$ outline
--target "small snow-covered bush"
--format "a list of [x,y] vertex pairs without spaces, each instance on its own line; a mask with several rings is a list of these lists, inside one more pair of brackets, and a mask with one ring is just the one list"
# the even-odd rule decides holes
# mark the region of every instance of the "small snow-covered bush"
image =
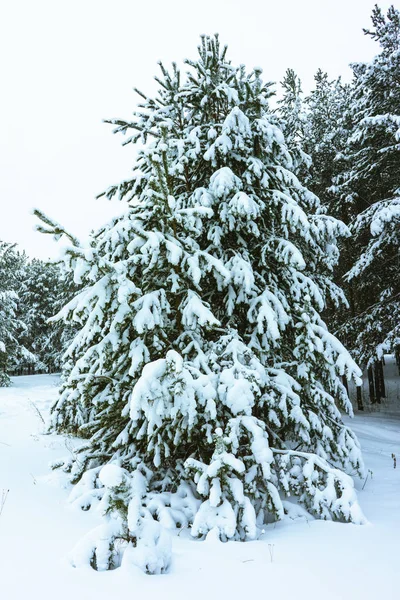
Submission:
[[[107,519],[106,523],[93,530],[78,543],[71,555],[72,564],[77,567],[84,566],[88,563],[97,570],[106,570],[120,566],[122,560],[139,567],[145,572],[153,574],[167,572],[171,557],[171,538],[163,523],[157,520],[155,511],[153,516],[152,511],[142,503],[148,490],[146,477],[139,468],[131,474],[124,469],[114,464],[108,464],[99,471],[99,479],[104,487],[101,504]],[[158,503],[161,507],[161,498]]]

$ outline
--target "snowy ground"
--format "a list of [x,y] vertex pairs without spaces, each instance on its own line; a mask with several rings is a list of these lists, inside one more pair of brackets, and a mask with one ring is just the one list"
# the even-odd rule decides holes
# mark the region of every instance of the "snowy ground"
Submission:
[[[391,382],[388,401],[377,410],[357,414],[352,424],[362,443],[366,465],[372,472],[362,490],[363,482],[357,482],[360,503],[371,524],[361,526],[297,519],[269,526],[262,541],[243,543],[197,542],[180,538],[174,539],[174,562],[169,575],[148,576],[136,570],[98,573],[90,569],[78,570],[71,567],[67,559],[68,553],[78,539],[97,523],[97,516],[73,510],[66,502],[68,491],[59,475],[49,474],[48,463],[71,452],[72,441],[62,437],[42,435],[43,425],[40,415],[47,417],[49,406],[57,392],[58,377],[42,375],[13,378],[13,387],[0,390],[0,510],[2,490],[10,489],[0,519],[0,596],[2,600],[54,600],[107,600],[122,598],[213,600],[218,599],[268,598],[320,600],[375,599],[394,600],[400,598],[398,575],[400,552],[400,415],[399,382],[394,365],[389,361],[386,370]],[[398,469],[393,468],[392,452],[398,456]]]

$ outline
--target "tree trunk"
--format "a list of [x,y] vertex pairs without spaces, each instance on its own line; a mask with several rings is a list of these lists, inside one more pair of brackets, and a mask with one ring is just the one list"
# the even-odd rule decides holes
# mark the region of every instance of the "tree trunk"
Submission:
[[370,403],[372,404],[376,404],[375,395],[374,381],[372,365],[368,367],[368,375],[369,393]]
[[357,398],[357,404],[358,410],[364,410],[364,408],[362,398],[362,391],[361,386],[359,386],[356,388]]
[[375,360],[377,361],[374,361],[374,372],[375,392],[375,396],[376,402],[380,404],[381,403],[382,393],[380,382],[380,374],[379,361]]
[[349,396],[349,392],[348,381],[346,375],[343,375],[342,378],[342,382],[347,392],[348,397]]
[[396,363],[398,367],[399,374],[400,376],[400,347],[398,344],[395,348],[395,353]]
[[380,386],[381,394],[383,398],[386,398],[386,393],[384,377],[384,373],[383,364],[384,364],[383,359],[380,361],[379,362],[379,374]]

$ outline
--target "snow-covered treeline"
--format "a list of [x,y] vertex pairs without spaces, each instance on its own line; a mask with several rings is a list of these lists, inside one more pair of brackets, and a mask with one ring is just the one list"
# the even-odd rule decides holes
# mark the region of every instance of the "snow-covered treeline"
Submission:
[[0,385],[9,385],[9,373],[22,372],[52,371],[61,369],[61,359],[63,351],[72,337],[73,331],[63,325],[50,323],[49,320],[60,310],[76,289],[71,278],[65,278],[57,265],[47,263],[37,259],[29,260],[25,254],[18,251],[15,245],[0,242]]
[[330,80],[327,74],[319,70],[315,77],[315,88],[307,98],[302,97],[300,81],[290,69],[283,82],[284,96],[279,109],[289,146],[303,159],[298,167],[308,185],[320,198],[328,213],[344,221],[349,227],[352,236],[340,243],[341,257],[335,272],[335,281],[344,291],[348,301],[341,311],[330,309],[328,320],[362,367],[368,366],[375,390],[371,397],[378,401],[383,391],[377,383],[378,373],[383,371],[380,364],[384,351],[400,347],[400,146],[400,13],[392,5],[386,15],[376,5],[372,14],[372,29],[363,31],[379,44],[377,56],[369,63],[352,64],[353,82],[346,86],[339,80]]

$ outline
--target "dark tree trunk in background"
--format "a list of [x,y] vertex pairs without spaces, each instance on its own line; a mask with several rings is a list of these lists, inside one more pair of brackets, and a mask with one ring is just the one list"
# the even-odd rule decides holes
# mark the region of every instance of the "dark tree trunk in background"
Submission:
[[348,397],[349,396],[349,392],[348,381],[346,375],[343,375],[342,378],[342,382],[347,392]]
[[399,374],[400,376],[400,347],[398,344],[395,348],[395,353],[396,363],[398,367]]
[[356,388],[357,400],[357,404],[358,410],[364,410],[364,408],[362,398],[362,390],[361,386],[359,386]]
[[380,370],[379,365],[380,361],[375,361],[374,364],[374,372],[375,392],[375,396],[376,402],[380,404],[381,403],[382,393],[380,382]]
[[384,363],[384,359],[383,358],[380,362],[379,360],[379,374],[380,386],[381,394],[383,398],[386,398],[386,393],[384,377],[384,371],[383,367]]
[[368,367],[368,377],[370,404],[376,404],[375,395],[374,381],[372,365]]

